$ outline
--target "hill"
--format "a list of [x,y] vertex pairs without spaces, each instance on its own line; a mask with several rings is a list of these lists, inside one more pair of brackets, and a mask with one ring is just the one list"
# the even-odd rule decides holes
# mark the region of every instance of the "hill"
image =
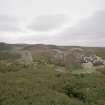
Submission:
[[[66,46],[44,45],[40,44],[36,45],[18,44],[12,44],[0,43],[0,97],[0,105],[104,105],[105,103],[105,66],[98,62],[101,65],[96,65],[95,64],[93,68],[88,68],[88,69],[80,67],[82,61],[83,64],[88,64],[88,60],[90,62],[91,58],[93,57],[97,58],[96,61],[101,61],[98,57],[103,59],[104,61],[105,55],[105,48],[91,47]],[[81,59],[81,55],[82,57],[84,59]],[[96,55],[97,56],[92,56],[92,55]]]

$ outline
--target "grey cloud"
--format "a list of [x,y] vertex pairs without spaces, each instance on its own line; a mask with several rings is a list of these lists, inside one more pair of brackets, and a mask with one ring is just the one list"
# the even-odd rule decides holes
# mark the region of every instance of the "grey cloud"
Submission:
[[59,14],[55,14],[57,15],[42,15],[35,18],[32,23],[29,27],[31,29],[37,31],[48,31],[53,30],[59,28],[65,24],[68,20],[68,17],[65,15]]
[[23,34],[23,36],[20,36],[19,40],[21,40],[23,42],[35,42],[40,43],[47,42],[45,43],[52,41],[50,40],[54,40],[52,36],[44,34],[40,34],[34,35],[36,34],[32,34],[30,35],[26,35],[25,38]]
[[15,17],[10,16],[6,15],[0,15],[0,32],[15,32],[20,30],[19,25],[19,20]]
[[79,22],[79,24],[74,27],[66,29],[65,31],[60,33],[58,37],[62,39],[63,40],[69,41],[73,41],[74,39],[74,43],[80,41],[81,43],[83,42],[90,45],[89,42],[93,45],[97,43],[97,46],[99,43],[99,45],[103,43],[104,44],[103,42],[105,42],[105,11],[99,11],[97,12],[91,17],[87,19],[85,19]]
[[[103,31],[105,34],[105,11],[99,11],[95,13],[94,16],[89,19],[86,20],[81,22],[79,25],[79,27],[81,28],[80,31],[81,29],[84,33],[88,33],[86,32],[91,33],[100,33],[100,35]],[[81,23],[82,23],[82,24],[81,25]]]
[[66,30],[61,30],[61,32],[53,35],[50,35],[42,33],[38,35],[39,34],[35,35],[34,34],[32,35],[28,35],[22,38],[24,42],[28,42],[31,43],[29,42],[35,43],[33,42],[40,43],[47,43],[63,45],[74,45],[91,46],[105,46],[105,11],[99,11],[94,14],[94,15],[89,18],[82,20],[75,26],[71,28],[71,27],[64,29]]

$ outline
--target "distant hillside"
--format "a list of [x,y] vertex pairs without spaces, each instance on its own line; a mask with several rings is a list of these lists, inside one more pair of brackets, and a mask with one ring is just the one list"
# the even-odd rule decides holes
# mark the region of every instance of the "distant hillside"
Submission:
[[[73,53],[78,52],[78,50],[81,50],[80,54],[83,55],[81,54],[88,56],[92,55],[96,55],[102,57],[104,60],[105,58],[105,48],[99,47],[88,47],[72,46],[60,46],[52,45],[36,44],[12,44],[0,43],[0,60],[4,60],[9,59],[14,60],[18,59],[17,60],[21,58],[21,55],[23,55],[23,51],[30,52],[31,55],[33,59],[33,61],[45,62],[49,63],[48,62],[56,63],[59,64],[64,65],[65,62],[65,58],[67,59],[71,59],[72,58],[66,57],[65,56],[67,55],[65,54],[70,54],[72,50],[74,50]],[[66,62],[69,61],[71,60],[66,60]]]
[[5,61],[3,60],[9,61],[13,61],[19,58],[20,57],[19,52],[18,54],[16,50],[15,52],[15,46],[11,44],[1,43],[0,44],[0,61]]
[[5,51],[10,50],[12,49],[12,45],[11,44],[1,43],[0,44],[0,51],[4,50],[2,51],[7,50]]

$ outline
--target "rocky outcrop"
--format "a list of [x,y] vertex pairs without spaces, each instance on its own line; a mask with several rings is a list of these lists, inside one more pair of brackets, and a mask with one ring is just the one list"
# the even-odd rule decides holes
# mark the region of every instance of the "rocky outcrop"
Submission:
[[64,51],[56,49],[52,50],[55,52],[53,59],[53,62],[56,64],[60,65],[64,65]]
[[105,59],[103,62],[103,65],[105,65]]
[[93,69],[94,66],[105,65],[105,60],[98,56],[94,55],[90,56],[86,56],[82,55],[81,58],[81,64],[84,69]]
[[103,65],[104,60],[100,57],[95,55],[91,56],[86,56],[82,55],[81,58],[81,63],[86,63],[91,62],[94,66],[97,65]]

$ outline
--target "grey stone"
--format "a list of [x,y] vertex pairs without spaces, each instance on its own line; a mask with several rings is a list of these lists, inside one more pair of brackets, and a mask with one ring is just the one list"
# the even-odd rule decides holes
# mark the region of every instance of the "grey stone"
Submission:
[[82,65],[83,69],[92,69],[93,68],[93,64],[90,62],[86,63],[82,63]]

